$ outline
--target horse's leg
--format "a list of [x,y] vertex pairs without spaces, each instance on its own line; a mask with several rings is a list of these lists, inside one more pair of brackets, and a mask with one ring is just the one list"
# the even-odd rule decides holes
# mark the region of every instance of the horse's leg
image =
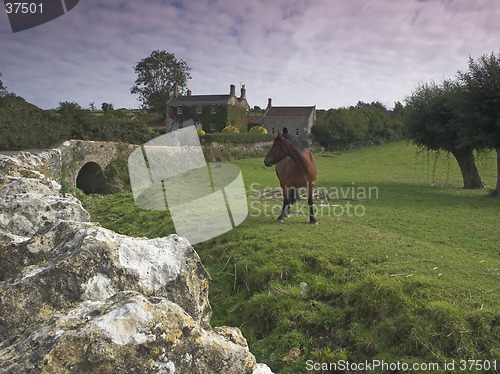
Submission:
[[301,201],[300,192],[300,188],[295,188],[294,197],[295,202]]
[[287,190],[288,204],[285,211],[285,218],[288,218],[291,214],[290,210],[291,208],[291,204],[293,204],[296,202],[295,195],[295,188],[291,188]]
[[288,208],[289,210],[290,201],[288,197],[288,190],[284,187],[282,188],[283,194],[283,206],[279,216],[277,220],[278,222],[282,223],[284,222],[284,218],[288,217],[287,210]]
[[309,223],[312,224],[317,224],[317,220],[314,215],[313,202],[313,195],[314,185],[309,185],[309,183],[307,188],[308,190],[308,196],[309,216]]

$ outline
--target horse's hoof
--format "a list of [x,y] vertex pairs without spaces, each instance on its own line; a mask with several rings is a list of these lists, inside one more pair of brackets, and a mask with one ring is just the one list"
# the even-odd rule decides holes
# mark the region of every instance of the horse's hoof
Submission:
[[277,222],[281,223],[285,223],[284,222],[283,218],[279,218],[278,217]]
[[313,225],[318,225],[318,222],[315,220],[313,221],[308,222]]

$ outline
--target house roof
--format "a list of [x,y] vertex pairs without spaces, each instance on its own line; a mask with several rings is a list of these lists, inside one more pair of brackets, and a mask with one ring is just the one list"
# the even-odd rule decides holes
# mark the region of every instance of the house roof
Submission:
[[227,104],[232,95],[225,94],[227,95],[198,95],[182,96],[178,96],[172,99],[167,104],[171,106],[188,105],[199,105],[222,104]]
[[263,117],[261,116],[251,116],[247,118],[247,124],[255,124],[262,125],[263,123]]
[[266,110],[264,117],[309,117],[314,110],[315,110],[315,106],[310,106],[306,107],[271,107]]

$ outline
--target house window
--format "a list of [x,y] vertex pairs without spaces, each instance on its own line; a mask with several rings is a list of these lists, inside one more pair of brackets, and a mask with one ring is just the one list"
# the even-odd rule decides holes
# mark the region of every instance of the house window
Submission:
[[177,109],[177,114],[182,114],[183,113],[182,108],[182,106],[178,106]]
[[275,132],[275,128],[271,128],[273,129],[271,131],[273,135]]
[[211,114],[216,114],[216,107],[217,106],[213,105],[211,107]]
[[216,124],[215,123],[211,123],[210,128],[211,131],[216,131]]
[[296,128],[296,136],[300,135],[299,134],[299,130],[300,129]]
[[202,107],[201,106],[197,106],[197,114],[201,114],[202,112]]

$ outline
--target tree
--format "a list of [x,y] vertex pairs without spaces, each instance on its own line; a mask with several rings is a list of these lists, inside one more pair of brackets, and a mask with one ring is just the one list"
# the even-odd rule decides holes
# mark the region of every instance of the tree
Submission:
[[75,102],[71,102],[65,101],[63,102],[59,102],[59,105],[57,109],[58,113],[62,114],[63,115],[71,113],[78,113],[85,110],[77,103]]
[[394,104],[394,108],[392,112],[393,117],[397,119],[401,119],[403,117],[404,113],[404,108],[403,104],[399,101],[396,101]]
[[61,115],[61,119],[69,129],[70,136],[72,139],[93,140],[91,134],[95,128],[89,111],[84,109],[76,102],[71,102],[65,101],[58,104],[57,112]]
[[406,99],[406,105],[403,119],[409,136],[415,144],[434,150],[444,150],[450,152],[456,159],[462,174],[464,187],[469,189],[482,188],[484,185],[477,169],[473,152],[476,144],[471,141],[464,141],[460,136],[460,119],[463,113],[463,108],[459,105],[463,90],[459,84],[448,80],[438,86],[434,83],[423,84],[417,87],[413,94]]
[[377,144],[384,141],[401,138],[402,134],[402,126],[401,121],[394,116],[381,102],[373,102],[369,104],[368,103],[358,102],[357,106],[350,109],[356,112],[368,123],[368,129],[365,141]]
[[105,113],[109,112],[114,111],[114,107],[112,103],[109,103],[103,102],[101,106],[102,109]]
[[2,75],[0,72],[0,97],[6,96],[8,93],[7,88],[6,90],[6,86],[4,86],[4,84],[2,80],[1,79]]
[[495,190],[495,195],[500,197],[500,53],[496,56],[493,52],[489,55],[484,55],[476,61],[470,57],[469,60],[469,69],[465,72],[458,72],[458,76],[464,87],[464,91],[463,104],[465,109],[460,135],[463,142],[474,142],[478,148],[487,149],[495,149],[497,156],[497,178]]
[[357,105],[346,108],[330,109],[324,112],[318,111],[317,120],[312,129],[312,133],[316,141],[326,148],[339,150],[364,145],[381,143],[402,138],[403,134],[403,128],[399,118],[395,118],[391,112],[380,102],[364,103],[360,101]]
[[142,103],[144,108],[160,114],[164,117],[166,117],[167,102],[174,96],[174,87],[176,84],[180,94],[187,90],[187,81],[192,78],[189,73],[190,69],[188,65],[185,61],[177,59],[174,54],[169,53],[163,50],[156,50],[151,53],[151,55],[139,61],[135,67],[135,71],[138,76],[133,87],[131,89],[131,94],[139,94],[139,99]]
[[360,115],[359,111],[355,111],[352,106],[350,109],[344,108],[332,109],[328,110],[325,114],[318,118],[312,129],[313,136],[320,144],[328,149],[345,149],[359,141],[364,139],[368,130],[368,122]]

